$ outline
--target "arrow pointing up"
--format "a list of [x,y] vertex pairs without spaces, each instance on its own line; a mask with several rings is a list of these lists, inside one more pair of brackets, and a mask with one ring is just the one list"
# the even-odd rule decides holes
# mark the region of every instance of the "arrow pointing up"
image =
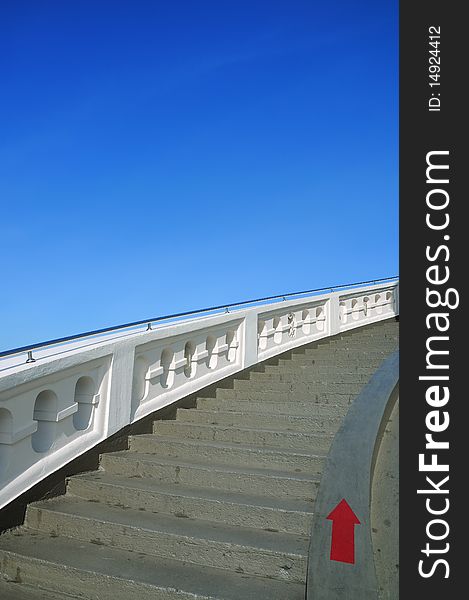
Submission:
[[354,564],[355,562],[355,553],[354,530],[355,526],[361,523],[345,499],[342,499],[326,518],[332,521],[332,530],[330,560]]

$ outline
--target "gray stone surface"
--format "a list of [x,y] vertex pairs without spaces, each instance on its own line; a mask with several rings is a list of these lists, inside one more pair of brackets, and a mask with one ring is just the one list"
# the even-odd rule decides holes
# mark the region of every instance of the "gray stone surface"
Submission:
[[37,532],[34,536],[7,536],[2,540],[2,574],[15,581],[36,585],[57,592],[95,600],[110,600],[136,598],[144,600],[255,600],[262,598],[277,600],[303,600],[304,586],[298,583],[251,576],[217,568],[212,568],[164,558],[159,558],[138,552],[132,552],[100,543],[86,542],[62,536],[53,538],[47,533]]
[[[251,427],[255,427],[281,430],[285,431],[308,432],[314,431],[335,434],[341,422],[341,417],[323,417],[316,415],[304,415],[278,414],[272,415],[261,412],[256,413],[251,411],[248,417],[248,422]],[[221,425],[232,425],[234,426],[246,424],[247,417],[245,412],[235,411],[213,411],[198,409],[197,411],[180,409],[177,414],[177,420],[185,422]]]
[[[396,351],[383,364],[364,388],[352,406],[335,438],[326,462],[324,472],[315,505],[315,512],[308,565],[307,600],[378,600],[378,588],[371,534],[371,518],[370,513],[372,476],[377,450],[380,446],[384,429],[397,398],[399,375],[399,355]],[[345,499],[359,522],[354,528],[354,560],[350,562],[333,560],[331,554],[332,524],[328,518],[333,509]]]
[[187,460],[196,457],[200,460],[218,464],[238,465],[243,464],[248,466],[288,471],[308,472],[314,474],[322,472],[325,454],[312,449],[288,449],[251,445],[211,441],[204,441],[165,437],[157,437],[151,434],[138,436],[131,439],[130,451],[153,454]]
[[237,444],[252,444],[270,447],[277,447],[285,449],[296,449],[313,448],[321,452],[328,452],[332,439],[332,434],[321,432],[316,433],[275,430],[271,430],[265,427],[244,427],[209,424],[182,423],[177,421],[161,421],[154,424],[154,433],[161,436],[207,441],[233,442]]
[[379,600],[396,600],[399,596],[399,401],[396,404],[385,429],[377,458],[373,477],[371,511],[372,537],[375,564],[378,583],[378,594]]
[[24,526],[0,536],[0,600],[64,600],[69,597],[84,600],[116,600],[134,598],[145,600],[304,600],[309,541],[315,505],[328,449],[353,401],[382,359],[397,346],[397,322],[384,322],[297,349],[265,362],[200,393],[194,408],[178,408],[175,420],[156,421],[152,429],[144,429],[129,437],[128,449],[102,455],[99,470],[70,477],[65,496],[29,505]]
[[[135,552],[229,569],[233,562],[247,574],[288,579],[292,581],[302,582],[305,576],[307,551],[309,537],[236,527],[199,519],[181,518],[175,516],[128,509],[123,512],[121,508],[100,504],[86,503],[71,497],[36,504],[28,513],[27,527],[46,533],[71,537],[85,541],[93,540],[97,544],[113,545]],[[289,565],[288,573],[281,570],[283,565]]]
[[243,465],[220,465],[195,463],[191,456],[186,463],[178,458],[166,458],[151,454],[128,452],[120,452],[102,456],[102,465],[107,473],[125,477],[133,477],[152,478],[165,483],[173,483],[193,487],[198,486],[202,480],[205,487],[220,489],[228,491],[252,493],[256,495],[266,495],[271,494],[280,497],[286,497],[311,500],[315,498],[320,478],[311,474],[302,473],[298,471],[290,472],[280,470],[250,467]]

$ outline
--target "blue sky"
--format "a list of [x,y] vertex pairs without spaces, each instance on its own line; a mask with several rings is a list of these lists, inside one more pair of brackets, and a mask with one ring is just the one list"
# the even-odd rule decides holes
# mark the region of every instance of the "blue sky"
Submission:
[[398,262],[398,1],[178,1],[127,1],[36,2],[20,1],[2,4],[0,24],[1,93],[0,98],[0,349],[5,349],[86,330],[157,315],[249,298],[397,274]]

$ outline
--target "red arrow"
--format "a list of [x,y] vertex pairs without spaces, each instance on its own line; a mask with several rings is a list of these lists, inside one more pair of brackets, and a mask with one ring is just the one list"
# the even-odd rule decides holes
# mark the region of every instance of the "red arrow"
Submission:
[[331,512],[326,519],[333,521],[332,528],[331,547],[330,560],[354,564],[355,562],[355,553],[354,526],[361,523],[345,499],[342,499],[336,507]]

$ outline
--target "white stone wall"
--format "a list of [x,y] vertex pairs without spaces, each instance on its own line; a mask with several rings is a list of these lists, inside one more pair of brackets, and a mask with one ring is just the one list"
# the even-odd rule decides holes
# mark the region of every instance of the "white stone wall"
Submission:
[[104,338],[85,340],[35,352],[36,362],[26,364],[23,356],[0,360],[0,508],[49,475],[125,426],[204,387],[266,359],[306,343],[394,316],[398,314],[398,281],[385,284],[273,303],[197,319],[190,319],[158,327],[151,330],[114,334]]

